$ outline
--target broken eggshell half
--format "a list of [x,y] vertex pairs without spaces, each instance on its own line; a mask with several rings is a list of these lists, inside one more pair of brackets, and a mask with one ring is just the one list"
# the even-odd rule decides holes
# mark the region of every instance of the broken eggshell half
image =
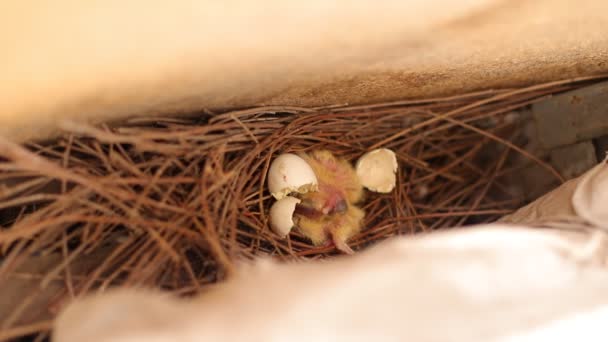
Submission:
[[294,154],[286,153],[278,156],[271,164],[268,173],[268,187],[270,192],[275,199],[279,200],[293,192],[304,193],[318,190],[318,180],[311,166],[302,158]]
[[269,212],[270,218],[270,226],[272,230],[282,238],[286,237],[294,226],[293,217],[296,207],[302,200],[291,196],[287,196],[275,202],[271,207]]
[[362,185],[366,188],[372,191],[382,193],[387,193],[393,190],[396,184],[396,173],[398,168],[398,164],[396,156],[392,150],[384,148],[380,148],[366,153],[360,157],[356,164],[356,173]]

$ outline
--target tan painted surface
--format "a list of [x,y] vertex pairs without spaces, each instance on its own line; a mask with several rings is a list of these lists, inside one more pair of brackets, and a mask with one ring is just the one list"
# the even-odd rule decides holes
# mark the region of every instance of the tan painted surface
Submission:
[[193,110],[204,107],[214,109],[273,104],[311,106],[341,103],[365,103],[405,98],[443,95],[485,88],[506,87],[608,71],[608,2],[604,0],[437,0],[385,1],[345,0],[280,1],[276,0],[250,1],[240,0],[224,1],[96,0],[82,1],[60,0],[5,0],[0,3],[0,133],[16,140],[42,138],[55,131],[60,118],[78,118],[99,122],[132,115]]

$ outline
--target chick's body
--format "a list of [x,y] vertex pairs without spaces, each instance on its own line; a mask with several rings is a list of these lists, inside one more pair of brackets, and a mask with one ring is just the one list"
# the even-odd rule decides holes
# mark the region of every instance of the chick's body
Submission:
[[295,216],[296,226],[317,246],[333,242],[337,248],[344,252],[349,253],[353,252],[346,242],[361,230],[364,216],[364,211],[355,205],[363,199],[363,188],[354,169],[348,161],[337,158],[329,151],[321,150],[302,155],[314,171],[318,180],[318,191],[305,193],[300,196],[302,202],[298,206]]

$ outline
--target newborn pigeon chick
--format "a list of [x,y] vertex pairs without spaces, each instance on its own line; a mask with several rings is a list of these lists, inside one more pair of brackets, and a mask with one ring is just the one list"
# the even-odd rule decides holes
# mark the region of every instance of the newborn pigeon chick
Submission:
[[365,213],[355,205],[363,199],[363,188],[354,169],[348,161],[336,158],[330,151],[319,150],[300,155],[312,168],[318,179],[318,191],[310,192],[300,195],[301,202],[296,207],[294,218],[295,224],[303,234],[309,238],[315,246],[319,246],[333,244],[341,251],[348,254],[354,253],[347,243],[349,239],[361,230]]

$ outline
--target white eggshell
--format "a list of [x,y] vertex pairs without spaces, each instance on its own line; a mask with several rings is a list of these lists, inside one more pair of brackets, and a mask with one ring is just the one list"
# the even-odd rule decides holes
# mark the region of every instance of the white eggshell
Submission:
[[279,200],[274,203],[270,209],[270,226],[273,230],[276,233],[283,238],[287,236],[293,227],[294,226],[293,217],[294,212],[297,204],[301,202],[301,200],[297,198],[289,196],[286,196]]
[[287,153],[279,156],[274,160],[270,166],[268,173],[268,184],[269,190],[275,199],[280,199],[293,192],[304,193],[318,190],[318,180],[311,166],[303,159],[295,154]]
[[369,152],[360,157],[356,165],[356,172],[361,183],[364,187],[372,191],[382,193],[387,193],[393,190],[396,184],[396,173],[398,166],[397,158],[394,152],[389,149],[381,148]]

